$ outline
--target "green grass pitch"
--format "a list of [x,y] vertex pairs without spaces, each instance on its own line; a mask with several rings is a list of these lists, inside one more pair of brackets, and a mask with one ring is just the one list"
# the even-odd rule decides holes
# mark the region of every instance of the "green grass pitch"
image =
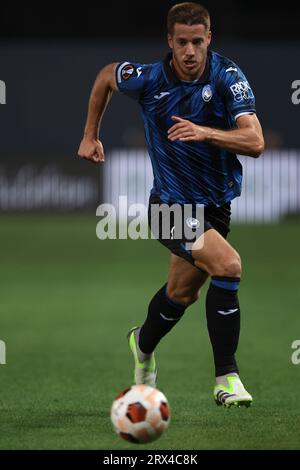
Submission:
[[95,234],[97,220],[94,216],[72,215],[44,216],[1,216],[0,304],[1,318],[0,338],[7,344],[7,365],[0,365],[0,449],[295,449],[300,448],[300,410],[299,406],[300,366],[291,364],[292,342],[300,337],[299,239],[300,225],[295,222],[270,226],[233,226],[229,240],[242,256],[244,269],[240,292],[242,319],[241,339],[238,356],[242,379],[255,401],[250,409],[222,409],[214,404],[212,394],[214,380],[211,349],[206,328],[204,305],[206,285],[198,302],[189,309],[181,322],[158,347],[159,387],[168,397],[173,412],[169,430],[157,441],[146,446],[136,446],[120,439],[112,430],[109,414],[112,401],[118,392],[132,383],[133,375],[132,359],[127,345],[126,334],[129,328],[143,321],[150,298],[166,279],[169,252],[155,241],[99,241]]

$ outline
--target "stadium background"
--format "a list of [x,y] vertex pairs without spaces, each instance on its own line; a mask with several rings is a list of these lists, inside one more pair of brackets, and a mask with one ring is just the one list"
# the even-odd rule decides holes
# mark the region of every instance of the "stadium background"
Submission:
[[[101,136],[106,150],[107,164],[98,167],[76,158],[85,120],[88,97],[96,74],[106,63],[124,60],[146,62],[159,60],[167,53],[165,17],[172,1],[144,3],[117,3],[83,8],[76,6],[65,10],[57,3],[19,6],[17,14],[10,5],[1,5],[0,56],[0,80],[6,84],[6,104],[0,104],[0,162],[1,318],[0,337],[7,345],[7,364],[0,365],[1,398],[0,449],[72,448],[125,449],[133,448],[113,434],[109,419],[109,407],[114,396],[132,382],[132,365],[125,338],[128,328],[143,321],[149,299],[166,278],[168,254],[156,241],[137,240],[101,241],[96,238],[96,208],[102,202],[114,202],[119,194],[130,195],[132,202],[145,202],[151,177],[145,153],[142,124],[137,104],[122,95],[114,96],[104,120]],[[300,256],[298,247],[300,198],[299,193],[300,162],[299,121],[300,106],[292,103],[292,82],[300,79],[299,61],[300,39],[298,26],[299,4],[292,2],[270,9],[267,2],[249,3],[231,0],[220,11],[220,1],[203,2],[211,12],[214,36],[213,49],[235,60],[245,72],[255,91],[258,113],[264,129],[267,146],[265,154],[258,160],[243,159],[245,172],[244,195],[235,207],[230,241],[242,254],[244,273],[241,294],[243,326],[238,356],[243,378],[255,398],[253,409],[224,411],[214,407],[211,395],[213,377],[212,358],[205,325],[204,302],[206,286],[197,304],[191,307],[182,322],[158,348],[159,386],[169,398],[173,411],[172,425],[166,435],[147,449],[224,449],[299,448],[299,416],[298,398],[300,366],[292,364],[292,342],[300,338],[298,271]]]

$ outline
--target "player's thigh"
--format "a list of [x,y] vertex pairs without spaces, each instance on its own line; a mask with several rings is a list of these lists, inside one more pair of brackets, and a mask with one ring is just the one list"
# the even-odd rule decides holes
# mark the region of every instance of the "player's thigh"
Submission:
[[241,275],[241,260],[238,253],[220,233],[214,229],[210,229],[203,233],[195,242],[192,249],[192,255],[195,261],[195,265],[206,272],[210,275],[235,277]]
[[190,304],[197,300],[198,296],[199,290],[206,280],[209,275],[203,272],[184,259],[172,253],[170,257],[167,291],[168,296],[173,300],[186,305]]

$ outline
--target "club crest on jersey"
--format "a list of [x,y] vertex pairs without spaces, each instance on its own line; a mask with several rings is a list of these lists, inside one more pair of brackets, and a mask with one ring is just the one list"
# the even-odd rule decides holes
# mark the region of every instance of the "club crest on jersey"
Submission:
[[202,93],[202,97],[205,102],[209,102],[211,99],[213,94],[212,89],[210,85],[207,85],[203,88]]

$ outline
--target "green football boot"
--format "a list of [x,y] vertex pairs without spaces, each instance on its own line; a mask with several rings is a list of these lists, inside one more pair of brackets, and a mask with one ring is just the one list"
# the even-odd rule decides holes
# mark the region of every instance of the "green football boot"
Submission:
[[252,403],[253,399],[251,395],[247,392],[237,374],[227,374],[224,377],[224,382],[227,382],[227,386],[223,384],[219,384],[215,385],[214,390],[214,398],[217,405],[222,406],[228,408],[232,406],[240,407],[242,406],[249,407]]
[[128,342],[133,355],[135,364],[134,373],[134,380],[136,385],[144,384],[152,387],[156,388],[157,373],[154,353],[147,355],[141,352],[139,348],[137,343],[139,334],[140,327],[133,327],[127,335]]

